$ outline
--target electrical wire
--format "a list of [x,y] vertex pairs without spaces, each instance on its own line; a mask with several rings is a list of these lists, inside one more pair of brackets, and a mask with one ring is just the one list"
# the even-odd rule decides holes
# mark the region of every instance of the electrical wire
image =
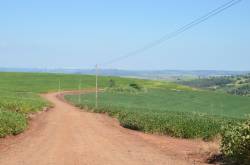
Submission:
[[126,54],[116,58],[110,60],[98,65],[104,66],[112,64],[119,61],[123,60],[132,56],[135,56],[146,51],[163,43],[169,40],[178,36],[184,32],[200,24],[224,11],[229,8],[241,2],[243,0],[230,0],[230,1],[214,9],[202,16],[194,20],[189,23],[170,33],[163,36],[159,39],[149,43],[144,46]]

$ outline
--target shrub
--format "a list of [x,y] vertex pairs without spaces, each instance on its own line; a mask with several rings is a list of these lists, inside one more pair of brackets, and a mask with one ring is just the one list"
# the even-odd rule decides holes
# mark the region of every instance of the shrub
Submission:
[[112,79],[110,79],[109,82],[109,87],[111,88],[116,86],[115,83],[116,82]]
[[131,83],[130,85],[129,83],[129,86],[135,89],[139,90],[143,89],[142,88],[140,85],[135,83]]
[[7,135],[17,135],[17,134],[22,132],[27,126],[27,124],[26,119],[24,115],[20,113],[8,111],[0,110],[0,137],[5,137]]
[[128,86],[124,86],[110,87],[106,88],[106,90],[107,92],[116,93],[136,94],[143,92],[147,92],[147,89],[135,83],[131,83],[133,84],[129,84]]
[[134,94],[138,93],[138,90],[135,89],[131,87],[126,87],[128,86],[122,87],[121,86],[119,87],[106,88],[107,93],[108,92],[115,93],[127,93]]
[[221,151],[225,157],[227,161],[233,164],[245,165],[249,165],[250,159],[250,120],[248,120],[248,121],[234,125],[229,125],[225,127],[224,128],[222,134]]

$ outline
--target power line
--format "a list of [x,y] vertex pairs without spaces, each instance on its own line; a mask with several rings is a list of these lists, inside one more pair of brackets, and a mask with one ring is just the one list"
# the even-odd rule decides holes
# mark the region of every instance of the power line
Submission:
[[120,61],[129,57],[137,55],[165,42],[177,36],[190,29],[215,16],[229,8],[241,2],[243,0],[230,0],[230,1],[214,9],[202,16],[196,19],[174,31],[171,33],[165,35],[159,39],[147,44],[144,46],[126,54],[116,58],[110,60],[100,65],[107,65]]

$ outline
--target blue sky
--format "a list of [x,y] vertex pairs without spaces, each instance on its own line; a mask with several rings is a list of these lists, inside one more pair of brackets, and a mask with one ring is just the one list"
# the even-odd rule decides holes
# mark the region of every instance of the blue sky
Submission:
[[[91,68],[97,63],[102,63],[108,60],[118,57],[143,46],[149,42],[153,41],[204,14],[228,1],[229,0],[211,0],[207,1],[193,0],[126,0],[122,1],[112,0],[94,0],[90,1],[78,0],[46,0],[40,1],[16,0],[2,1],[0,3],[0,67],[64,67]],[[207,21],[199,25],[175,38],[151,49],[137,56],[120,61],[106,67],[112,68],[131,69],[186,69],[190,70],[194,69],[231,70],[250,70],[250,1],[244,0],[242,2]]]

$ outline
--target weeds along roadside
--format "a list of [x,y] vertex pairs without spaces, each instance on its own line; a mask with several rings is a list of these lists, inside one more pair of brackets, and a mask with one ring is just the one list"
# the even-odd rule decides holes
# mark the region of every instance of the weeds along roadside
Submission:
[[29,92],[30,93],[25,92],[21,93],[13,92],[1,92],[0,99],[0,137],[4,137],[8,135],[16,135],[24,131],[27,127],[29,114],[34,113],[41,110],[45,107],[50,105],[49,103],[42,99],[36,94]]

